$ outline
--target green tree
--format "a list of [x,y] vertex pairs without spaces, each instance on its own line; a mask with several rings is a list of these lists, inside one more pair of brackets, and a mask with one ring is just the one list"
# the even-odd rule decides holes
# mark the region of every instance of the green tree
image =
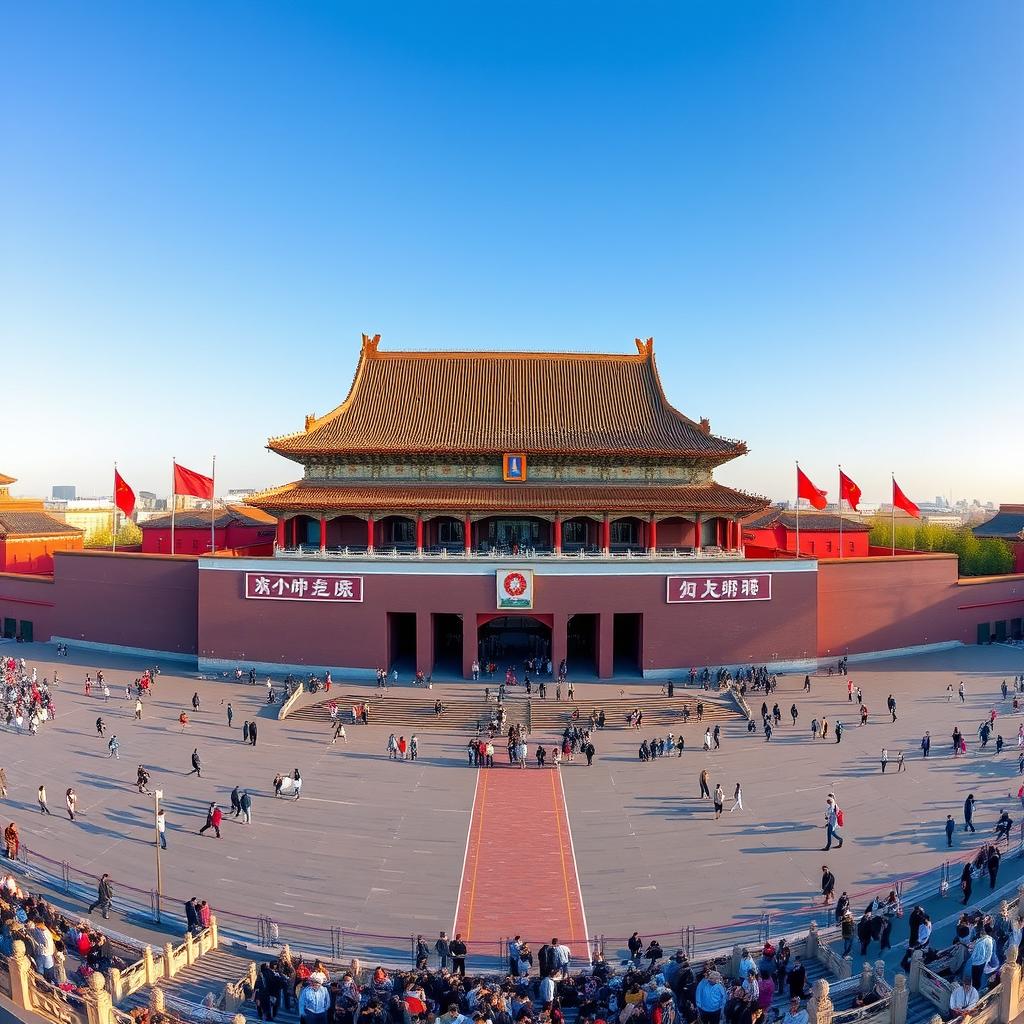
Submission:
[[[978,539],[968,526],[953,527],[924,523],[897,523],[895,531],[895,545],[898,550],[925,552],[943,552],[957,554],[960,576],[998,575],[1013,572],[1013,555],[1010,546],[1000,539]],[[892,521],[888,517],[880,516],[873,519],[869,539],[871,546],[886,549],[892,546]]]
[[[133,522],[129,520],[124,522],[118,530],[117,539],[117,548],[123,548],[136,547],[142,544],[142,530]],[[106,527],[91,534],[85,542],[85,547],[89,549],[110,549],[112,545],[110,527]]]

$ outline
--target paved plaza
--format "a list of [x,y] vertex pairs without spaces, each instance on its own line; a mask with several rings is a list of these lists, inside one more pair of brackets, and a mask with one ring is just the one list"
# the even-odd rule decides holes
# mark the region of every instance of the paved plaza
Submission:
[[[851,895],[932,869],[987,839],[1002,807],[1020,823],[1017,731],[1023,721],[1000,696],[999,682],[1024,671],[1024,652],[1007,647],[977,647],[851,666],[851,678],[864,689],[870,719],[862,729],[842,677],[815,676],[808,696],[801,676],[784,676],[775,696],[784,718],[769,744],[738,717],[723,726],[721,750],[702,752],[703,726],[690,719],[684,754],[641,764],[635,753],[641,739],[665,730],[610,728],[596,734],[596,762],[562,764],[560,786],[538,786],[532,755],[536,742],[552,742],[555,736],[531,736],[531,767],[521,774],[504,765],[504,742],[497,743],[499,779],[487,782],[488,807],[480,807],[479,770],[466,767],[465,734],[422,730],[416,763],[388,761],[384,726],[347,726],[348,742],[331,745],[328,725],[304,720],[277,722],[262,685],[204,680],[166,665],[139,723],[122,689],[148,664],[142,660],[73,652],[57,661],[50,646],[5,644],[0,653],[24,657],[49,679],[57,669],[56,717],[36,735],[0,733],[0,761],[7,771],[9,795],[0,814],[17,822],[29,850],[147,892],[155,886],[151,801],[135,789],[136,766],[143,762],[166,797],[169,848],[163,856],[163,889],[176,904],[194,894],[210,900],[231,930],[254,929],[258,914],[322,929],[338,926],[384,936],[448,930],[471,914],[470,941],[489,941],[518,932],[543,941],[551,929],[544,907],[561,906],[561,921],[585,921],[590,934],[671,933],[687,926],[706,928],[772,912],[780,927],[806,925],[825,861]],[[248,789],[254,801],[252,826],[225,818],[222,840],[197,834],[212,799],[227,811],[233,785]],[[835,791],[846,816],[844,848],[824,854],[823,808],[828,791]],[[716,822],[709,802],[698,799],[698,775],[705,766],[727,794],[726,813]],[[979,751],[976,729],[995,707],[1007,749]],[[272,777],[298,767],[304,780],[300,801],[273,798]],[[824,716],[847,726],[841,743],[811,738],[810,720]],[[84,672],[103,668],[112,690],[109,702],[83,693]],[[977,797],[977,834],[968,841],[960,830],[963,800],[970,791]],[[120,741],[120,759],[112,759],[94,726],[99,715]],[[954,761],[949,737],[955,724],[968,736],[968,755]],[[619,683],[587,683],[576,696],[619,695]],[[79,820],[70,823],[62,807],[68,785],[79,793]],[[947,852],[942,826],[948,812],[957,819],[956,849]],[[259,723],[257,747],[242,743],[241,724],[247,717]],[[947,702],[946,687],[965,681],[967,703]],[[53,817],[39,814],[35,791],[44,783]],[[638,705],[661,684],[629,684]],[[735,782],[742,782],[744,810],[729,813]],[[919,743],[926,729],[933,735],[932,757],[924,762]],[[193,747],[202,755],[202,778],[188,774]],[[559,862],[548,874],[530,868],[550,857]],[[884,706],[891,692],[898,703],[895,724]],[[535,816],[523,795],[544,794]],[[561,789],[571,835],[562,838]],[[891,762],[882,776],[878,757],[885,746]],[[197,690],[203,705],[193,716],[189,700]],[[1003,871],[1008,880],[1020,862],[1007,858]],[[800,716],[794,729],[787,713],[795,700]],[[907,771],[896,773],[897,752],[905,753]],[[193,722],[184,732],[177,721],[183,709]],[[226,703],[233,704],[234,728],[227,728]],[[359,689],[335,682],[338,696]],[[762,694],[749,695],[757,718]],[[563,887],[549,899],[550,878]],[[473,910],[458,904],[472,892]],[[401,701],[402,687],[386,699]]]

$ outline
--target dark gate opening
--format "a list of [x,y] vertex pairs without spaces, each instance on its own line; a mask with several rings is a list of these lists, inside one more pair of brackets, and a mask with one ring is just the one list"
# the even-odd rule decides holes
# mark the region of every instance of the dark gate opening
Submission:
[[634,675],[642,672],[641,655],[642,647],[641,643],[642,617],[641,613],[615,613],[613,623],[613,670],[616,675]]
[[497,665],[499,674],[511,667],[521,679],[525,668],[524,663],[530,659],[548,659],[551,655],[551,626],[526,615],[493,618],[479,626],[478,633],[479,659],[482,665],[491,662]]
[[434,641],[434,663],[432,671],[435,677],[458,678],[462,677],[463,625],[463,617],[457,614],[440,613],[433,615]]
[[596,675],[598,667],[598,616],[594,614],[577,614],[569,617],[567,629],[567,657],[569,678],[578,678],[580,673]]
[[34,641],[34,629],[33,622],[28,620],[21,620],[19,626],[19,634],[23,642],[30,643]]
[[388,633],[389,641],[388,650],[390,662],[388,668],[392,670],[397,669],[401,678],[413,677],[417,669],[416,650],[416,613],[388,613]]

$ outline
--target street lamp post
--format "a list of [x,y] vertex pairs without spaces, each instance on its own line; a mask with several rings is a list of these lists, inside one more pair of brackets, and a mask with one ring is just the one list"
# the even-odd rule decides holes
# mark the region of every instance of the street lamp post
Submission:
[[156,863],[156,923],[161,923],[162,873],[161,868],[161,836],[159,826],[160,801],[163,796],[163,790],[158,789],[154,790],[154,816]]

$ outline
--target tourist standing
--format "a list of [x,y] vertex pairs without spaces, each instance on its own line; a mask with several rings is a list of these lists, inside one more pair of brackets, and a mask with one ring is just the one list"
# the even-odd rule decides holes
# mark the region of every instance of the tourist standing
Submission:
[[52,815],[47,804],[47,797],[45,787],[44,785],[39,785],[37,792],[37,799],[41,814]]

